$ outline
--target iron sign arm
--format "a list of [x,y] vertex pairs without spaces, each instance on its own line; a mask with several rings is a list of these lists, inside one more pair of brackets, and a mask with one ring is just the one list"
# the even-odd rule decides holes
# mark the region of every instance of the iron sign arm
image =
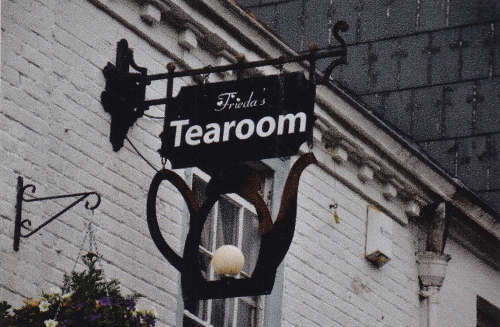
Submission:
[[[310,61],[310,66],[309,73],[311,79],[315,70],[315,62],[319,59],[342,56],[334,60],[328,67],[329,72],[328,76],[324,75],[322,82],[323,84],[327,82],[332,72],[334,67],[346,62],[346,58],[342,57],[347,52],[343,49],[337,50],[331,50],[319,52],[313,45],[309,53],[300,55],[286,55],[275,58],[258,61],[238,63],[215,67],[209,66],[203,68],[174,72],[170,72],[145,76],[148,82],[167,79],[170,85],[170,79],[181,77],[193,76],[237,70],[237,71],[266,66],[279,66],[295,62]],[[144,100],[144,106],[147,107],[154,105],[165,104],[168,98],[168,95],[167,98],[150,100]],[[332,66],[333,62],[336,65]],[[173,65],[172,63],[168,65]]]
[[[246,70],[248,69],[266,66],[277,66],[297,62],[308,61],[341,56],[345,55],[346,51],[342,48],[333,50],[319,51],[313,46],[309,53],[298,55],[284,55],[277,58],[274,58],[250,62],[237,63],[220,66],[209,66],[201,68],[175,72],[173,75],[175,78],[200,75],[213,73],[217,73],[235,70]],[[169,75],[169,72],[160,74],[148,75],[146,78],[147,81],[151,81],[167,79]]]
[[[200,75],[205,74],[226,72],[227,71],[244,70],[266,66],[279,66],[290,63],[308,61],[314,65],[315,60],[335,57],[339,57],[330,64],[324,74],[328,74],[327,79],[335,67],[342,63],[346,63],[347,49],[347,45],[343,38],[340,36],[339,32],[346,32],[350,26],[344,21],[338,21],[332,29],[334,37],[340,42],[340,48],[331,50],[319,51],[317,45],[311,45],[309,53],[297,55],[284,55],[277,58],[266,59],[258,61],[248,62],[239,62],[232,64],[217,66],[208,66],[203,68],[180,71],[173,73],[174,78]],[[149,82],[157,80],[161,80],[169,78],[170,74],[169,72],[165,73],[149,75],[145,78]],[[323,82],[326,81],[324,77]],[[331,67],[333,63],[336,63]]]
[[[167,80],[167,89],[172,87],[173,80],[178,77],[193,76],[230,71],[237,71],[239,78],[243,70],[265,66],[280,66],[291,63],[309,61],[309,79],[313,82],[317,59],[336,57],[324,72],[323,79],[318,83],[325,83],[329,81],[330,75],[335,67],[346,63],[347,45],[338,32],[346,32],[349,27],[345,21],[338,21],[333,28],[333,34],[340,44],[340,48],[323,51],[319,51],[317,46],[311,46],[309,53],[297,55],[284,55],[280,57],[251,62],[246,62],[241,55],[237,63],[214,67],[208,66],[203,68],[180,71],[176,71],[173,63],[169,64],[168,72],[159,74],[147,75],[147,68],[138,66],[134,61],[133,52],[128,46],[127,40],[123,39],[118,42],[116,58],[116,66],[110,62],[104,67],[103,72],[106,82],[105,90],[101,95],[101,102],[106,112],[111,113],[111,123],[110,140],[113,146],[113,150],[117,151],[123,146],[123,142],[126,137],[128,130],[135,122],[150,106],[159,105],[168,105],[172,96],[167,94],[166,98],[145,100],[146,88],[152,81]],[[128,72],[131,66],[136,72]]]

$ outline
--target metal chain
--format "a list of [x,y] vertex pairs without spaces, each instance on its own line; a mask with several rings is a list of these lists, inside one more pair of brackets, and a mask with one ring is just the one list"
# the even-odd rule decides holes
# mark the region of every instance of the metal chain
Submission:
[[285,89],[284,81],[283,66],[281,66],[280,72],[278,76],[279,86],[280,97],[279,100],[279,107],[282,111],[283,113],[284,108],[284,104],[285,92],[284,87]]
[[[75,271],[78,261],[79,257],[80,259],[80,254],[90,233],[88,232],[90,231],[89,227],[92,222],[94,216],[93,214],[94,210],[92,210],[92,218],[88,225],[87,230],[80,245],[78,249],[77,255],[74,261],[73,266],[71,270],[72,272]],[[69,280],[70,279],[66,280],[63,286],[61,291],[61,295],[65,295],[69,288]],[[60,311],[62,304],[62,299],[60,299],[59,302],[56,312],[54,316],[54,320],[57,320],[58,315]]]
[[203,79],[202,84],[204,85],[208,82],[210,75],[210,73],[206,73],[203,77]]
[[[78,259],[80,258],[82,250],[88,238],[89,241],[89,248],[88,252],[93,252],[98,254],[97,249],[97,245],[95,233],[92,227],[94,220],[94,210],[91,210],[92,212],[91,220],[88,222],[85,234],[79,248],[78,247],[78,252],[73,264],[71,271],[74,272],[78,263]],[[69,279],[64,282],[61,294],[65,295],[69,288]],[[57,320],[58,315],[61,309],[62,303],[62,299],[60,299],[56,312],[54,316],[54,320]],[[100,269],[101,269],[103,278],[106,280],[102,263],[98,256],[98,261]],[[109,297],[109,292],[107,283],[106,285],[106,296]]]
[[[104,272],[104,269],[101,256],[100,258],[99,255],[99,251],[98,253],[97,242],[100,240],[96,236],[100,226],[99,224],[96,224],[96,230],[93,229],[92,226],[89,226],[90,230],[89,247],[90,251],[95,250],[92,252],[96,253],[97,257],[97,262],[101,271],[103,279],[106,281],[107,279]],[[109,292],[108,285],[106,282],[105,285],[106,297],[110,298],[109,297]]]

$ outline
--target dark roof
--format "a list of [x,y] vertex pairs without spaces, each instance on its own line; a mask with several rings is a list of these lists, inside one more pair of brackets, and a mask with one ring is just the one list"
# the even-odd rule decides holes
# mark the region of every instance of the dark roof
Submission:
[[394,0],[375,1],[371,0],[240,0],[239,2],[255,13],[257,17],[281,35],[285,42],[298,52],[306,51],[308,43],[317,42],[321,49],[336,45],[328,31],[337,20],[347,20],[352,28],[344,35],[348,44],[348,65],[336,69],[333,75],[335,82],[372,110],[374,114],[415,142],[448,173],[460,180],[488,204],[500,212],[500,1],[492,0],[416,0],[412,1]]

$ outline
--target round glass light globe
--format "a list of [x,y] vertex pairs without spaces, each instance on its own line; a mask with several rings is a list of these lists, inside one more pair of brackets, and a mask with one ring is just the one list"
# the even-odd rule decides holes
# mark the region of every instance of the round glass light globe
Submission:
[[244,265],[245,261],[244,255],[241,250],[236,247],[232,245],[224,245],[217,249],[214,253],[212,259],[212,265],[216,273],[220,275],[235,275],[239,273],[242,269]]

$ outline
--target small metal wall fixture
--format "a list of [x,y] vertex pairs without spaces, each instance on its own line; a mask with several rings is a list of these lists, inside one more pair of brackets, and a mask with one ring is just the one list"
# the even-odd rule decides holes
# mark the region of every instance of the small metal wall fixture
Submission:
[[[91,195],[96,195],[96,203],[92,206],[87,200],[85,203],[85,207],[90,210],[96,209],[101,204],[101,198],[99,194],[95,192],[90,192],[69,194],[45,197],[25,197],[25,193],[27,189],[30,189],[33,194],[36,190],[36,186],[32,184],[25,185],[22,177],[18,175],[17,190],[17,196],[15,225],[14,236],[14,250],[18,252],[21,237],[23,238],[27,238],[41,230],[44,227],[62,215],[76,205]],[[75,201],[34,229],[30,230],[31,224],[30,219],[22,219],[22,206],[23,202],[36,202],[64,198],[68,198],[71,197],[79,197]],[[27,233],[23,233],[23,229],[29,230]]]

